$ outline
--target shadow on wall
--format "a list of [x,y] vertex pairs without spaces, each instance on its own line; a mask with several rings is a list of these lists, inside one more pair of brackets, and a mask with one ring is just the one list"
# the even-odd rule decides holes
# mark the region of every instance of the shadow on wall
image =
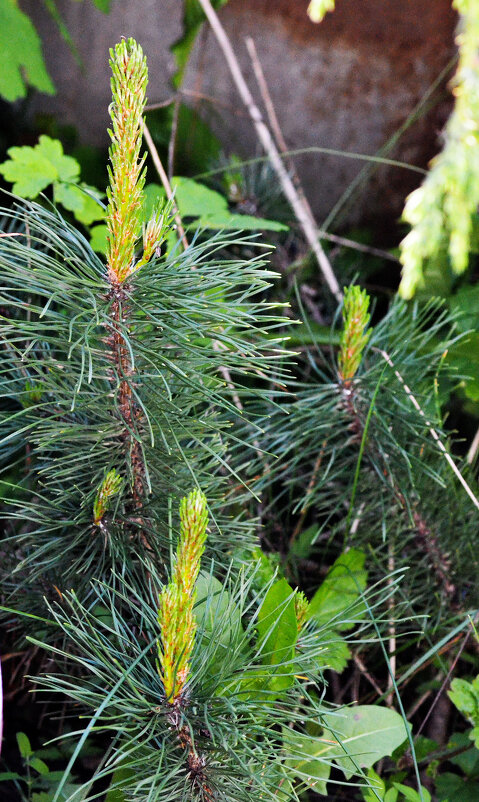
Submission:
[[[337,0],[336,12],[328,14],[321,26],[311,23],[306,15],[308,0],[231,0],[220,13],[251,89],[259,97],[244,37],[253,36],[285,139],[291,148],[322,147],[374,155],[403,124],[453,55],[456,18],[449,0],[405,0],[401,4],[379,0]],[[172,97],[170,80],[175,68],[169,47],[180,36],[182,4],[175,0],[113,0],[111,14],[104,16],[90,3],[59,2],[60,10],[77,44],[85,66],[79,69],[44,9],[34,0],[27,0],[21,5],[32,15],[44,39],[47,64],[58,89],[57,97],[37,96],[33,110],[54,112],[62,121],[76,126],[83,141],[108,146],[106,135],[109,88],[107,49],[123,35],[134,36],[142,45],[148,59],[150,78],[148,96],[151,103]],[[258,148],[251,122],[242,109],[222,55],[211,32],[205,31],[196,45],[185,79],[185,88],[213,99],[195,101],[224,144],[226,153],[257,154]],[[320,223],[365,163],[343,158],[308,154],[295,161]],[[405,196],[418,182],[417,174],[395,168],[380,168],[340,222],[352,224],[378,215],[390,219],[400,214]],[[389,156],[423,167],[438,149],[438,135],[450,110],[450,96],[440,90],[435,107],[407,130]]]

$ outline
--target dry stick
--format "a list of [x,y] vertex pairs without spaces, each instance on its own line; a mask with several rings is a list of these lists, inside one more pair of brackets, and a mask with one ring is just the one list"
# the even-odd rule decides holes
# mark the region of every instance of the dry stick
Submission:
[[479,509],[479,501],[474,493],[464,478],[453,460],[442,442],[438,434],[426,416],[419,403],[406,383],[402,376],[396,368],[391,358],[387,352],[381,349],[377,348],[377,350],[393,370],[397,378],[403,387],[404,391],[415,408],[424,420],[427,427],[431,435],[436,442],[439,448],[456,476],[477,509]]
[[155,167],[165,189],[168,199],[172,200],[174,216],[175,220],[181,240],[185,249],[188,247],[188,242],[182,223],[178,208],[173,196],[173,192],[167,175],[165,171],[157,150],[146,123],[144,123],[143,132],[151,156]]
[[[254,40],[248,36],[245,40],[250,57],[257,82],[268,117],[269,123],[279,149],[284,154],[288,156],[288,147],[281,130],[274,106],[264,74],[257,52]],[[301,184],[294,162],[288,157],[287,160],[289,170],[299,196],[310,218],[314,221],[314,216]]]
[[[182,243],[185,249],[188,248],[188,241],[182,223],[178,208],[174,200],[173,191],[153,140],[145,122],[144,127],[144,134],[153,162],[167,194],[168,199],[172,201],[175,220]],[[241,413],[243,410],[243,406],[231,377],[229,369],[225,366],[220,366],[220,370],[224,378],[227,385],[231,391],[233,400],[235,405]],[[217,340],[213,340],[213,349],[217,352],[224,350],[221,345]],[[191,269],[196,269],[193,265]]]
[[[397,666],[396,651],[396,634],[395,621],[393,616],[394,606],[394,594],[391,594],[387,601],[388,611],[391,617],[388,622],[388,631],[389,637],[388,641],[389,663],[389,668],[387,682],[387,686],[388,694],[385,700],[389,707],[393,707],[394,693]],[[395,570],[395,562],[394,551],[392,541],[388,546],[388,571],[390,575],[388,581],[388,585],[392,586],[393,581],[392,576]]]
[[366,666],[358,654],[354,654],[353,657],[354,662],[359,669],[375,690],[379,697],[383,697],[383,692],[373,676],[371,675]]
[[466,459],[468,464],[471,465],[474,461],[477,451],[479,447],[479,427],[475,434],[470,447],[468,451]]
[[172,180],[174,169],[175,152],[176,144],[176,140],[181,100],[178,95],[174,104],[171,132],[168,147],[168,177],[170,181]]
[[317,228],[292,181],[283,163],[278,150],[246,83],[237,59],[224,29],[218,17],[209,0],[198,0],[209,22],[224,55],[232,76],[233,80],[254,124],[258,137],[268,156],[281,184],[282,189],[294,212],[302,228],[308,243],[316,257],[324,279],[333,295],[338,301],[342,301],[342,294],[337,280],[327,257],[319,241]]
[[[311,207],[302,187],[300,179],[293,160],[288,158],[289,150],[283,135],[259,58],[254,41],[251,37],[245,37],[246,44],[251,60],[256,79],[268,117],[269,123],[279,149],[287,158],[289,170],[298,193],[314,225],[316,225]],[[387,251],[358,243],[353,240],[329,233],[321,229],[317,229],[317,236],[340,245],[389,260],[399,264],[400,260]]]

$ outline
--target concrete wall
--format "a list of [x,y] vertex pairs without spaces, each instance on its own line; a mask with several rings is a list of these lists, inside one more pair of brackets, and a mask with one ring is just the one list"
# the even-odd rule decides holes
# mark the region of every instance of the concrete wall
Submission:
[[[285,138],[291,148],[318,146],[373,155],[402,125],[454,53],[455,17],[447,0],[337,0],[337,8],[320,26],[310,23],[306,14],[307,0],[231,0],[220,13],[251,88],[258,95],[243,37],[253,35]],[[156,102],[171,96],[170,78],[175,66],[168,48],[181,34],[181,0],[113,0],[111,15],[104,16],[87,0],[82,3],[63,0],[58,4],[81,52],[85,67],[82,73],[37,0],[22,0],[22,6],[33,16],[46,42],[46,60],[59,92],[55,98],[40,97],[36,107],[55,112],[64,121],[76,125],[84,141],[106,145],[107,107],[110,100],[107,49],[123,35],[132,35],[140,41],[148,57],[150,80],[148,99]],[[221,136],[226,148],[252,155],[259,151],[249,118],[234,111],[240,103],[222,56],[211,32],[206,31],[195,50],[184,87],[216,99],[221,122],[211,103],[202,103],[203,112]],[[320,219],[324,218],[365,162],[309,154],[296,160],[305,188]],[[416,185],[418,177],[399,169],[381,169],[347,211],[349,223],[383,214],[389,218],[400,213],[405,193]],[[450,100],[446,92],[438,106],[407,131],[391,155],[423,167],[438,148],[438,134],[450,109]]]

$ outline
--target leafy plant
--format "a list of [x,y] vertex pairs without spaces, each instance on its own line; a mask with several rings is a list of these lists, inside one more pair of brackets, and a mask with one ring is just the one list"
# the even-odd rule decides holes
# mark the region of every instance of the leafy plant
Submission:
[[[8,101],[13,101],[26,96],[27,86],[31,86],[40,91],[54,95],[55,89],[47,70],[43,59],[41,41],[31,19],[20,8],[17,0],[0,0],[0,57],[3,64],[0,79],[0,94]],[[46,6],[63,31],[63,25],[54,0],[43,0]],[[105,12],[109,11],[111,0],[92,0],[100,10]]]
[[61,142],[43,134],[35,147],[25,146],[8,148],[9,159],[0,164],[0,172],[8,182],[13,183],[13,192],[23,198],[36,198],[43,190],[52,185],[54,202],[72,212],[77,220],[87,226],[96,221],[103,219],[105,215],[104,208],[100,201],[101,194],[95,188],[80,182],[80,166],[76,159],[64,154]]

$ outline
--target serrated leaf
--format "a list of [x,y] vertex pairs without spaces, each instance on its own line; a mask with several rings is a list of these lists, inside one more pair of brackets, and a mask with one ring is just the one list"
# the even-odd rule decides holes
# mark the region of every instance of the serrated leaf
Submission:
[[53,139],[46,135],[41,135],[35,149],[39,152],[53,164],[57,171],[57,178],[62,181],[77,181],[80,173],[80,166],[76,159],[70,156],[64,154],[62,143],[57,139]]
[[77,220],[87,226],[94,222],[105,218],[105,211],[99,201],[93,197],[91,193],[95,193],[98,199],[98,192],[87,185],[83,185],[70,184],[58,182],[54,186],[54,198],[56,203],[60,203],[67,209],[73,213]]
[[71,157],[64,155],[62,143],[43,134],[35,147],[26,146],[9,148],[7,152],[10,159],[0,164],[0,170],[6,181],[14,183],[13,192],[21,197],[28,198],[34,198],[50,184],[56,181],[76,181],[79,175],[80,169],[78,162]]
[[332,742],[330,754],[348,779],[358,771],[357,767],[368,768],[372,766],[382,757],[389,756],[408,738],[405,724],[401,716],[395,711],[388,708],[372,705],[363,705],[344,709],[334,714],[327,714],[322,718],[326,727],[323,738]]
[[21,732],[16,732],[16,738],[20,754],[22,758],[28,758],[33,755],[33,751],[28,737],[25,733]]
[[24,198],[34,198],[58,177],[57,171],[52,163],[34,148],[26,146],[9,148],[7,152],[11,159],[0,165],[0,170],[6,181],[13,183],[13,193]]
[[364,613],[364,606],[361,602],[355,605],[365,588],[367,580],[367,572],[364,568],[365,554],[357,549],[351,549],[343,554],[334,562],[325,579],[312,598],[308,610],[308,617],[313,619],[322,626],[330,624],[336,629],[342,630],[351,629],[354,625],[354,621],[340,621],[341,614],[353,606],[349,611],[350,615],[356,620]]
[[2,66],[0,72],[0,93],[6,100],[12,101],[25,96],[27,83],[45,93],[54,94],[55,89],[47,71],[43,58],[40,39],[30,19],[18,6],[16,0],[0,0],[0,57]]

